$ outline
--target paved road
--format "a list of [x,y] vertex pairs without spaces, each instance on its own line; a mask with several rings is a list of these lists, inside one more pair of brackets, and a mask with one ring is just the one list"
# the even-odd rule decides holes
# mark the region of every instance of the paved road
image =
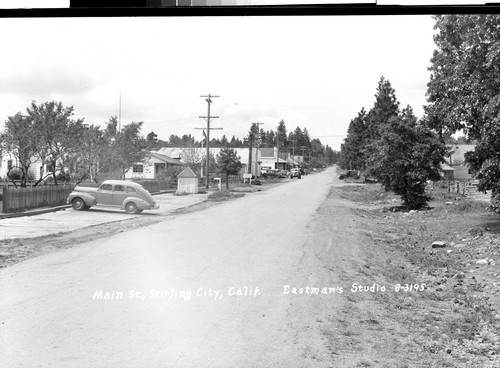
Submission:
[[171,217],[154,225],[118,234],[107,239],[88,243],[83,246],[31,259],[0,271],[0,361],[3,367],[242,367],[329,367],[320,334],[306,333],[311,320],[316,319],[313,308],[307,298],[294,298],[284,293],[284,285],[292,283],[306,283],[313,270],[305,261],[305,246],[309,228],[318,207],[325,199],[334,176],[333,168],[320,173],[194,213]]

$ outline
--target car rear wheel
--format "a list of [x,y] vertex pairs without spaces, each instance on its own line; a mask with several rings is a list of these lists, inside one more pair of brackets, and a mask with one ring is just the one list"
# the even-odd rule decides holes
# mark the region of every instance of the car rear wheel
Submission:
[[128,202],[125,207],[125,211],[130,214],[137,214],[141,212],[137,207],[135,203],[131,202]]
[[78,210],[85,210],[88,208],[83,200],[84,199],[77,197],[79,198],[74,198],[71,203],[72,203],[72,205],[73,209]]

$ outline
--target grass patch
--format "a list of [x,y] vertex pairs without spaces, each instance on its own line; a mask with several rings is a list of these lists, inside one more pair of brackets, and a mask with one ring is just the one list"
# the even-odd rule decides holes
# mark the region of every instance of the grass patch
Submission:
[[392,192],[386,192],[382,186],[378,184],[360,184],[358,185],[351,185],[340,187],[341,193],[341,198],[350,200],[356,202],[368,203],[390,201],[394,200],[399,203],[399,197]]
[[[492,258],[497,260],[500,253],[499,232],[489,223],[497,223],[499,218],[489,212],[487,203],[466,198],[458,194],[448,193],[447,189],[436,186],[427,193],[432,195],[429,209],[412,213],[396,212],[383,212],[377,207],[363,212],[365,220],[363,225],[367,234],[386,234],[386,237],[373,237],[374,244],[392,253],[381,273],[388,284],[426,284],[425,291],[384,295],[384,302],[395,311],[394,318],[409,327],[415,343],[424,351],[433,355],[433,359],[444,367],[494,367],[497,362],[487,365],[491,358],[500,355],[500,324],[499,309],[493,302],[495,289],[484,287],[499,282],[493,275],[496,270],[487,266],[475,267],[475,261],[480,258]],[[387,193],[378,185],[353,185],[340,188],[341,197],[356,202],[371,203],[399,198],[392,193]],[[446,241],[446,249],[435,249],[430,246],[437,240]],[[397,234],[398,238],[391,238],[388,234]],[[453,247],[460,243],[462,247]]]
[[207,201],[217,202],[229,200],[242,197],[244,196],[244,193],[234,193],[227,191],[223,190],[225,191],[218,191],[213,193],[208,196]]

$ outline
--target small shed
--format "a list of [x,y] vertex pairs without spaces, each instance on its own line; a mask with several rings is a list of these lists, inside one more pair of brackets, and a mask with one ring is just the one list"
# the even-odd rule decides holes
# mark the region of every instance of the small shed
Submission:
[[194,194],[198,193],[198,176],[192,171],[190,167],[186,167],[177,177],[178,180],[177,191],[178,194]]
[[454,180],[454,172],[455,170],[447,164],[443,163],[441,166],[442,173],[444,181],[445,180]]

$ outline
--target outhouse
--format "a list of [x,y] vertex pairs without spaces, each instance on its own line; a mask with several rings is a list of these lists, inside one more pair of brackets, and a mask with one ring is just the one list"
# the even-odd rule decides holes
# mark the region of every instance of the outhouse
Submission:
[[178,181],[177,190],[177,194],[194,194],[198,193],[198,176],[192,171],[190,167],[186,167],[177,177]]

